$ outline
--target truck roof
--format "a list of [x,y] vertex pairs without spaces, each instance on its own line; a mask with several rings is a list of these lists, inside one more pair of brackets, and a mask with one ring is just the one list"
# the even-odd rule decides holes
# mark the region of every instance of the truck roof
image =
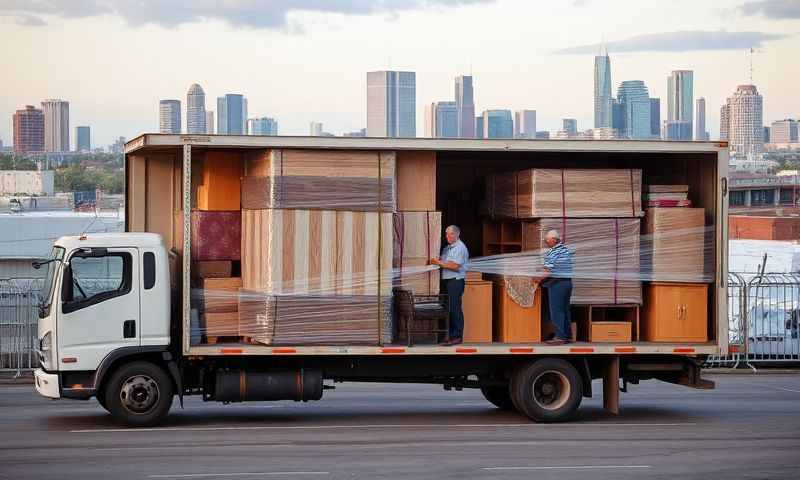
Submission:
[[682,141],[632,140],[508,139],[471,139],[336,137],[284,136],[233,135],[194,134],[190,135],[144,133],[127,142],[125,146],[125,153],[133,153],[142,149],[172,148],[187,145],[215,148],[292,148],[317,149],[420,150],[481,151],[536,151],[611,152],[715,152],[728,147],[727,141]]
[[123,233],[88,233],[78,236],[64,236],[57,239],[54,246],[63,247],[68,250],[84,247],[100,248],[103,247],[109,248],[120,247],[149,247],[153,248],[164,247],[162,236],[154,233],[132,232],[127,232]]

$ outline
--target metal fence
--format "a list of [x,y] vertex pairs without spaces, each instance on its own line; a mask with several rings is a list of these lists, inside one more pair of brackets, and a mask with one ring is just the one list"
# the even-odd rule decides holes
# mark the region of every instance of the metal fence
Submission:
[[18,374],[25,370],[36,368],[38,364],[38,359],[34,350],[37,340],[37,329],[40,282],[35,280],[31,281],[0,280],[0,371],[14,371]]

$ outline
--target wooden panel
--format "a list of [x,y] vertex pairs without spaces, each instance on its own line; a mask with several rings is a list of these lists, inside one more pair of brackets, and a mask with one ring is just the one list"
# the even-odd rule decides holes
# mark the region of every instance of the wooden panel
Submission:
[[193,262],[191,266],[191,272],[194,277],[199,278],[226,278],[231,277],[232,271],[232,261],[227,261],[222,260],[218,261],[201,261]]
[[589,335],[588,341],[592,342],[630,342],[632,334],[632,324],[629,322],[590,322]]
[[146,225],[145,217],[146,209],[146,161],[145,157],[137,155],[129,155],[127,158],[128,175],[126,189],[126,215],[129,232],[141,232],[145,231]]
[[243,166],[243,157],[240,151],[230,151],[208,150],[204,155],[202,183],[198,188],[197,208],[201,210],[219,211],[240,210],[240,189]]
[[641,320],[642,340],[656,342],[705,342],[708,338],[707,316],[708,300],[708,287],[704,284],[670,283],[654,283],[646,285],[644,309]]
[[464,315],[464,342],[469,343],[492,342],[492,282],[479,280],[466,281],[462,307]]
[[396,163],[397,185],[397,209],[403,211],[429,211],[436,210],[436,153],[432,151],[397,151]]
[[507,288],[502,282],[494,282],[493,293],[494,341],[508,343],[531,342],[541,342],[541,288],[536,289],[533,306],[529,307],[522,307],[515,302],[508,293]]
[[165,246],[173,245],[173,226],[174,218],[171,206],[173,201],[173,169],[174,155],[154,155],[147,157],[146,188],[147,195],[145,209],[145,231],[162,235]]
[[201,311],[208,313],[217,313],[238,312],[239,290],[242,285],[241,278],[237,277],[232,278],[210,278],[200,279],[198,283]]

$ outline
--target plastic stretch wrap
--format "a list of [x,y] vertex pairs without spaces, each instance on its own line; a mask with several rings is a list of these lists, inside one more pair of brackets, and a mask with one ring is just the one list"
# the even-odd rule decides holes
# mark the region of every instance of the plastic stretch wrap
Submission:
[[251,155],[246,161],[246,174],[241,183],[242,209],[312,209],[391,212],[396,211],[395,152],[336,151],[330,150],[290,150],[272,150]]
[[494,174],[487,176],[487,207],[492,216],[511,218],[589,217],[640,217],[642,213],[642,172],[638,169],[529,169],[520,171]]
[[442,230],[441,217],[441,212],[396,212],[393,217],[393,258],[392,267],[398,271],[398,275],[393,283],[395,287],[410,290],[416,295],[438,295],[440,288],[440,279],[437,271],[427,271],[420,273],[413,267],[425,267],[431,258],[438,257],[441,247]]

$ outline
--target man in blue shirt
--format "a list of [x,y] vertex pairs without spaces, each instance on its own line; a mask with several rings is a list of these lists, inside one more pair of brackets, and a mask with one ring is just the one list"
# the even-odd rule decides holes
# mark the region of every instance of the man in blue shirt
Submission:
[[547,288],[550,318],[555,330],[555,338],[545,342],[552,344],[565,344],[571,342],[571,325],[570,304],[573,270],[572,254],[561,240],[558,230],[551,230],[546,233],[545,242],[549,248],[545,255],[543,264],[544,269],[539,279],[543,288]]
[[450,225],[445,229],[445,234],[448,244],[442,251],[440,259],[431,259],[430,263],[441,267],[442,289],[447,293],[449,300],[449,339],[444,345],[454,345],[462,343],[463,339],[464,319],[462,309],[462,301],[465,285],[466,264],[469,258],[468,249],[460,239],[460,228],[454,225]]

